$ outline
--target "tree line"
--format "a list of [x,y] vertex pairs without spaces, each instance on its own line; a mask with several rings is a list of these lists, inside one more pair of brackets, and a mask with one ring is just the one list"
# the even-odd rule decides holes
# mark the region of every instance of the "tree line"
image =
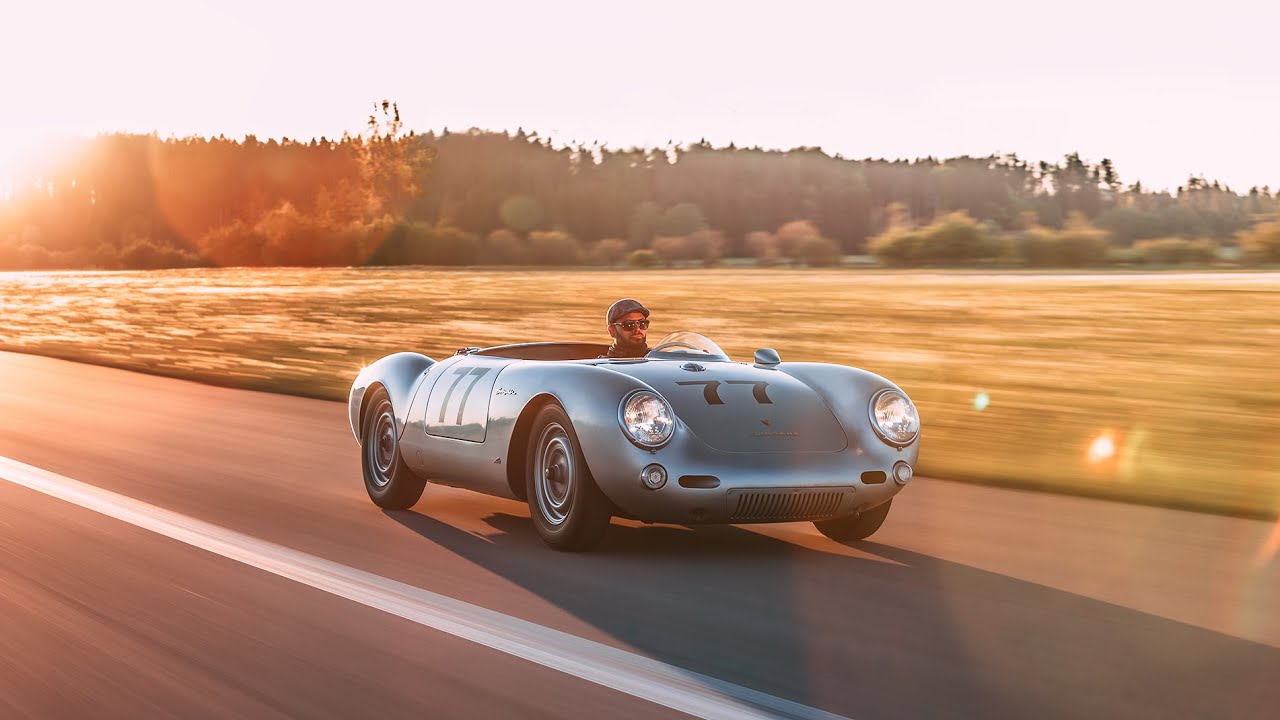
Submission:
[[1126,185],[1109,159],[1093,163],[1071,153],[1058,163],[1027,162],[1014,155],[905,160],[847,159],[808,147],[785,151],[711,146],[615,149],[596,144],[559,147],[536,134],[476,131],[406,134],[394,103],[380,103],[370,117],[367,135],[297,141],[110,134],[82,142],[69,160],[0,192],[0,269],[399,264],[611,264],[709,263],[740,256],[766,263],[833,264],[850,255],[872,255],[887,265],[937,265],[999,262],[1029,265],[1094,265],[1112,261],[1169,263],[1218,259],[1222,248],[1235,248],[1244,261],[1280,262],[1280,193],[1263,186],[1243,192],[1194,176],[1174,192],[1152,192],[1138,183]]

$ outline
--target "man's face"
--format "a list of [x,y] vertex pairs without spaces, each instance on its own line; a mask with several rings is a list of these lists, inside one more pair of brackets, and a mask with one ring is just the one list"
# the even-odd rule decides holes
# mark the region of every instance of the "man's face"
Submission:
[[636,311],[627,314],[610,325],[608,329],[611,336],[620,344],[628,346],[643,346],[646,342],[648,321],[643,313]]

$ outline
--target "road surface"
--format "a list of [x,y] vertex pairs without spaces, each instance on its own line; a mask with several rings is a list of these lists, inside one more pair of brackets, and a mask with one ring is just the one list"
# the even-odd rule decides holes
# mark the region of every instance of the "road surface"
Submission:
[[615,521],[598,553],[562,555],[539,542],[523,504],[433,485],[411,512],[384,512],[369,502],[361,485],[358,456],[342,404],[221,388],[25,355],[0,352],[0,717],[536,717],[563,718],[782,715],[876,718],[961,717],[1276,717],[1280,703],[1280,528],[1273,523],[916,478],[900,497],[882,530],[870,540],[844,547],[819,535],[810,524],[690,528]]

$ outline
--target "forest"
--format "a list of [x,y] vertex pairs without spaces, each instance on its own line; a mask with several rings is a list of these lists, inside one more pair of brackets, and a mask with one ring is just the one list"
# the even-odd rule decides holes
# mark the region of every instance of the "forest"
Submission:
[[597,144],[561,147],[535,133],[480,131],[407,134],[395,105],[383,102],[370,117],[367,135],[306,140],[106,134],[74,144],[61,162],[0,187],[0,269],[138,269],[205,266],[518,265],[712,265],[738,257],[757,264],[929,266],[1068,266],[1280,263],[1280,191],[1258,186],[1242,191],[1196,176],[1171,193],[1125,183],[1110,159],[1091,161],[1071,153],[1058,162],[1028,162],[1014,155],[910,159],[845,158],[807,147],[784,150],[712,146],[704,141],[687,146],[617,149]]

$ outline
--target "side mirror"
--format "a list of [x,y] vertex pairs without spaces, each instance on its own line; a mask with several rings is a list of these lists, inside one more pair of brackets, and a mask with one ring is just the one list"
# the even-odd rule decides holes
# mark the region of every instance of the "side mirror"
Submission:
[[754,360],[757,365],[764,366],[773,366],[778,364],[782,361],[777,351],[771,348],[763,348],[755,351],[754,356]]

